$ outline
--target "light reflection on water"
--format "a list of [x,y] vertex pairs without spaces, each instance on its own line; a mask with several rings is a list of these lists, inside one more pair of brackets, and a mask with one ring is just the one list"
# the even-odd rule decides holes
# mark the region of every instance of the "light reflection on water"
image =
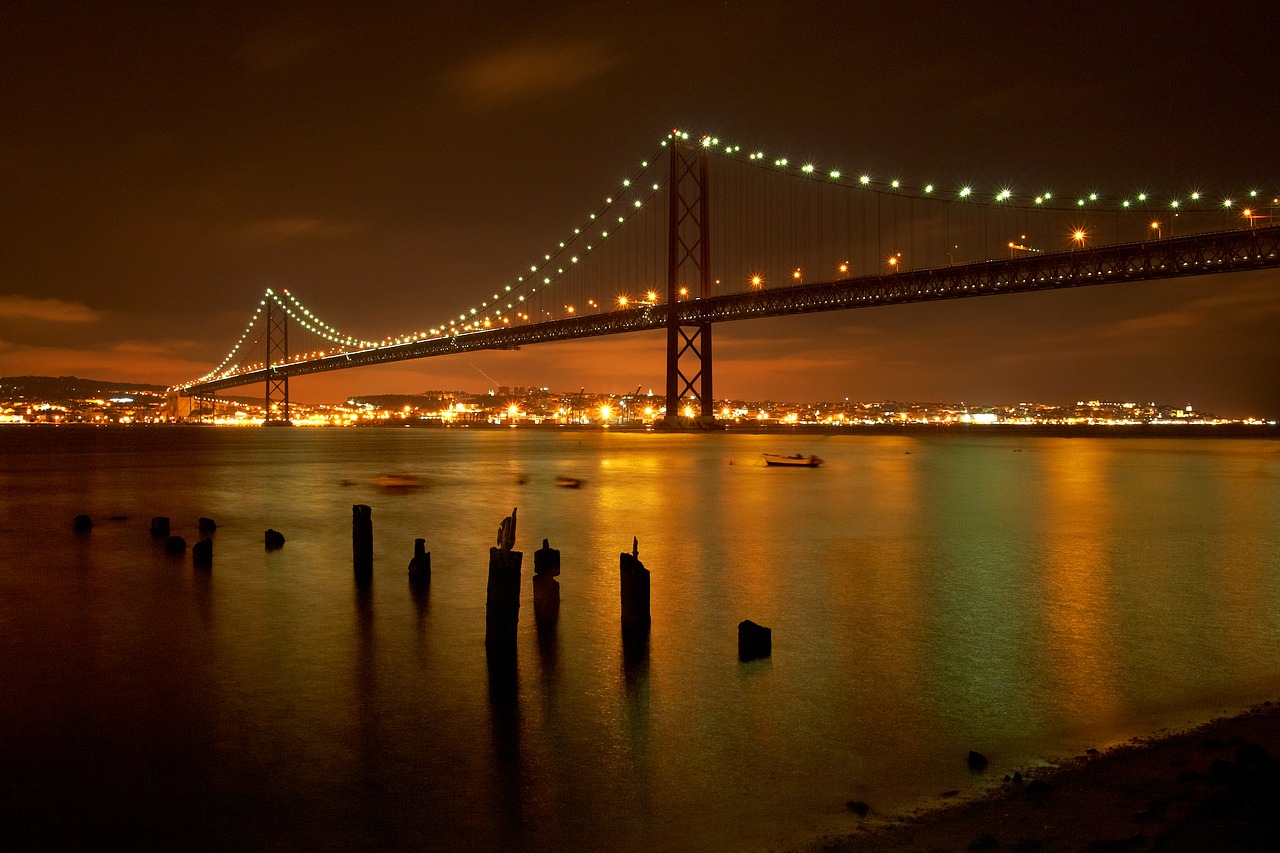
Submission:
[[[1274,441],[647,435],[510,431],[27,430],[0,430],[0,740],[7,822],[45,837],[207,839],[217,846],[293,845],[648,850],[782,847],[855,826],[843,803],[858,798],[885,812],[980,783],[963,764],[971,747],[989,755],[995,779],[1016,767],[1275,696],[1280,677],[1280,446]],[[517,548],[525,552],[520,633],[514,666],[488,661],[483,647],[487,553],[502,517],[519,506]],[[650,642],[625,649],[619,629],[617,558],[635,535],[654,580]],[[211,574],[164,555],[148,535],[149,517],[164,514],[190,543],[199,515],[219,521]],[[540,633],[532,620],[532,554],[544,537],[563,552],[561,621]],[[357,585],[351,572],[350,505],[373,506],[376,566],[371,584]],[[775,629],[773,658],[744,665],[736,660],[736,623],[747,617]],[[816,452],[828,461],[820,470],[766,470],[760,452]],[[405,569],[418,536],[433,554],[430,587],[409,588]],[[381,473],[416,473],[427,485],[411,492],[378,489]],[[70,518],[86,511],[97,523],[86,538],[70,533]],[[288,537],[282,551],[263,550],[267,526]],[[582,489],[555,488],[556,475],[582,478]]]

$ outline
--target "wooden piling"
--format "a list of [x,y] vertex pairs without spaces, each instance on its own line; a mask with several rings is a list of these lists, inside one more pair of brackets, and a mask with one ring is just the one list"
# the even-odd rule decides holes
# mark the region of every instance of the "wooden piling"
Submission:
[[519,615],[520,575],[523,553],[513,550],[516,525],[516,509],[499,526],[496,547],[490,548],[486,611],[486,645],[491,648],[514,648]]
[[353,569],[358,574],[366,575],[372,573],[373,563],[373,532],[371,516],[371,508],[367,505],[353,505],[353,521],[352,534],[353,556]]
[[420,538],[415,540],[414,549],[414,555],[408,565],[408,574],[411,581],[416,582],[429,582],[431,574],[431,562],[430,553],[425,550],[425,540]]
[[553,625],[558,619],[560,604],[560,587],[556,578],[560,573],[560,553],[558,549],[550,549],[548,540],[544,539],[542,548],[534,553],[534,575],[533,582],[535,622],[540,626]]
[[201,569],[212,569],[212,548],[213,544],[212,540],[207,537],[196,542],[192,547],[192,551],[193,567]]
[[650,606],[650,573],[638,559],[638,540],[633,537],[633,553],[620,553],[621,618],[623,631],[629,633],[643,633],[648,631],[651,625]]

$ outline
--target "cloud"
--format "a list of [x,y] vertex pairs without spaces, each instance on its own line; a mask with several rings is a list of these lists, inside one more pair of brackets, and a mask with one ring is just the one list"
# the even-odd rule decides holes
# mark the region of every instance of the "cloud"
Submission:
[[59,323],[93,323],[103,318],[104,314],[80,303],[51,298],[39,299],[18,295],[0,296],[0,320],[32,320]]
[[475,102],[496,103],[527,95],[543,95],[573,87],[605,72],[619,64],[624,56],[593,41],[580,41],[572,43],[521,45],[488,55],[466,65],[456,73],[456,82],[466,96]]

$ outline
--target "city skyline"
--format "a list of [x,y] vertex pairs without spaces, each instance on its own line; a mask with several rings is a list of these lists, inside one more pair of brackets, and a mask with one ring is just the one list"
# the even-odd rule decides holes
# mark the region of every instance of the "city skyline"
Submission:
[[[452,10],[447,21],[411,3],[358,14],[266,4],[251,11],[218,6],[161,13],[92,4],[65,10],[18,2],[4,10],[6,156],[5,273],[0,290],[0,373],[86,374],[181,383],[206,373],[224,356],[264,286],[287,287],[336,322],[370,337],[399,331],[406,316],[434,317],[463,307],[549,243],[676,123],[776,150],[882,173],[937,174],[951,179],[1125,191],[1138,181],[1173,189],[1239,187],[1274,179],[1266,133],[1280,118],[1271,77],[1240,72],[1265,56],[1264,33],[1242,26],[1247,9],[1209,21],[1190,4],[1164,7],[1159,18],[1128,9],[987,4],[980,8],[743,4]],[[1189,402],[1228,416],[1276,417],[1280,392],[1270,374],[1280,350],[1274,330],[1280,312],[1275,273],[1241,274],[726,324],[717,329],[716,397],[791,399],[1148,399]],[[367,393],[492,384],[628,389],[663,385],[663,334],[642,334],[408,363],[294,380],[294,399],[319,402]]]

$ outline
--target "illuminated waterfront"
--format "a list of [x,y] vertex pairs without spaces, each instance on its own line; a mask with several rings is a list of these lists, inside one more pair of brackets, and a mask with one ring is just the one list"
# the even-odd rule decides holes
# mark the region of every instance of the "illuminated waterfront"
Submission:
[[[1280,684],[1280,444],[1272,441],[849,437],[708,436],[502,430],[181,430],[2,430],[1,601],[6,820],[22,836],[171,840],[225,847],[308,844],[456,849],[777,849],[854,826],[845,801],[864,800],[883,813],[982,785],[1015,768],[1272,698]],[[526,552],[517,671],[509,680],[488,671],[483,647],[486,549],[510,507],[519,506],[517,548]],[[636,536],[653,580],[653,627],[647,655],[623,656],[618,626],[617,556]],[[546,536],[563,554],[561,623],[554,638],[538,637],[531,620],[530,554]],[[199,515],[218,520],[212,573],[163,554],[146,531],[151,515],[168,515],[191,542]],[[374,507],[374,582],[359,589],[351,576],[351,504]],[[744,666],[735,659],[735,624],[747,617],[774,628],[773,658]],[[426,537],[435,573],[428,593],[411,591],[405,571],[415,537]],[[818,471],[776,471],[758,464],[763,451],[814,451],[827,461]],[[419,490],[380,490],[374,478],[388,471],[422,477]],[[971,776],[963,757],[974,748],[993,759],[988,777]],[[87,537],[71,533],[71,517],[84,511],[96,520]],[[286,534],[283,550],[263,550],[266,527]],[[582,489],[555,488],[555,476],[580,477]]]

